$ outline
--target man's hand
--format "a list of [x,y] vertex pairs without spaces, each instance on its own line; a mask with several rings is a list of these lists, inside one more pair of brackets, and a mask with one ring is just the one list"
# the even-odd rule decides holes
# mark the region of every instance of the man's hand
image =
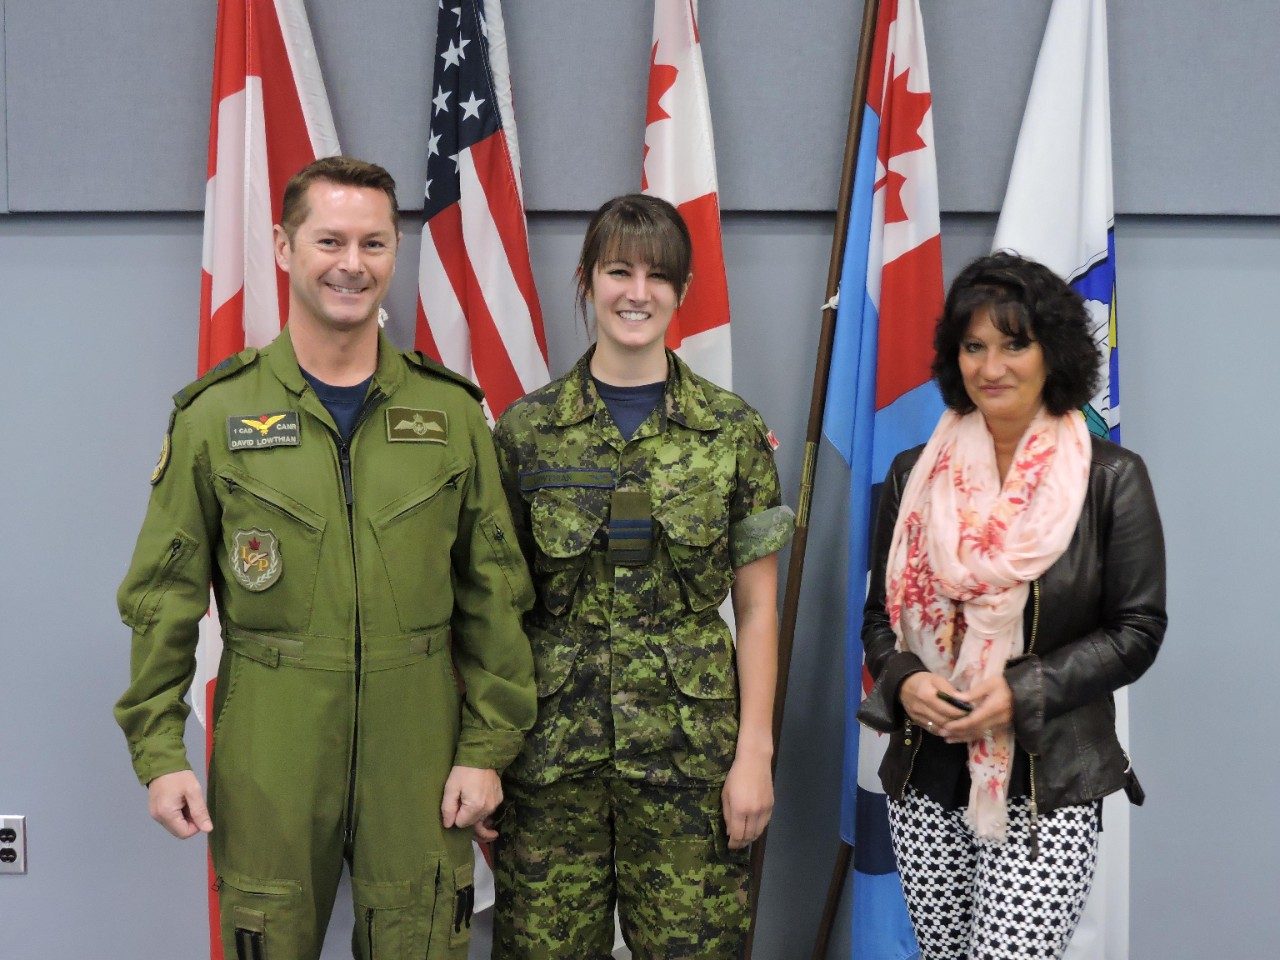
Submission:
[[731,850],[741,849],[758,838],[769,823],[774,803],[770,760],[767,755],[744,755],[739,753],[730,770],[722,791],[722,808],[728,836],[728,845]]
[[474,826],[477,839],[483,842],[495,838],[497,834],[482,822],[493,813],[501,802],[503,796],[500,778],[494,769],[454,766],[446,782],[441,806],[442,822],[445,828]]
[[210,833],[213,828],[198,780],[190,769],[161,775],[148,783],[149,814],[176,838],[187,839],[199,832]]

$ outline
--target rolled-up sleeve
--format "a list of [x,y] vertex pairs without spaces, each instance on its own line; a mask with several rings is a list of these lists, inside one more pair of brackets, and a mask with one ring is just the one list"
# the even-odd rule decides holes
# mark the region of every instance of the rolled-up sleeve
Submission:
[[739,434],[737,448],[737,481],[730,509],[729,545],[732,566],[736,569],[779,550],[788,543],[794,531],[795,519],[792,509],[782,504],[781,487],[771,446],[768,441],[768,431],[759,415],[752,411]]

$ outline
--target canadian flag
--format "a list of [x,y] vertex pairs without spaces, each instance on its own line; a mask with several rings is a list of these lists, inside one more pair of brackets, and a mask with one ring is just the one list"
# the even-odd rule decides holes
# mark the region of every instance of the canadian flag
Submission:
[[693,280],[667,334],[667,345],[676,351],[697,373],[730,390],[732,365],[729,303],[721,235],[713,133],[700,44],[696,0],[655,0],[653,38],[648,89],[642,192],[666,199],[677,207],[688,224],[693,240]]
[[[246,347],[266,345],[277,336],[287,318],[288,277],[275,266],[272,231],[288,178],[318,157],[340,152],[303,0],[220,0],[215,45],[203,243],[198,368],[200,374]],[[222,645],[216,609],[211,596],[209,615],[201,622],[192,695],[193,709],[206,731],[206,751],[213,747],[209,719]],[[224,958],[219,932],[217,895],[210,883],[210,952],[212,960]]]

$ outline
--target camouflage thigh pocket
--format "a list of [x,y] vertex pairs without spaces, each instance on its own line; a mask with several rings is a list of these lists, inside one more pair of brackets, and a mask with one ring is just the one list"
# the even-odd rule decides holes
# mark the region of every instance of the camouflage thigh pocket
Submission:
[[623,932],[636,960],[729,960],[738,956],[746,933],[749,866],[737,851],[727,851],[722,817],[710,809],[718,805],[719,785],[706,788],[641,789],[640,798],[629,816],[643,818],[645,822],[626,830],[619,826],[618,872]]
[[611,955],[614,930],[613,848],[605,780],[561,780],[546,788],[512,790],[502,812],[494,864],[496,899],[494,918],[493,960],[590,960]]

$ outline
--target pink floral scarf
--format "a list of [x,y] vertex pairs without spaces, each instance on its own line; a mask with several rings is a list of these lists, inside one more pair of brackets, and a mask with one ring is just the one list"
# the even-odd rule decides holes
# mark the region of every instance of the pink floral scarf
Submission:
[[[944,413],[907,480],[894,530],[887,568],[887,608],[899,649],[916,653],[930,670],[945,677],[960,691],[1003,671],[1008,660],[1023,653],[1023,613],[1031,583],[1064,553],[1074,533],[1086,493],[1092,446],[1083,417],[1076,412],[1058,418],[1040,410],[1020,440],[1004,483],[999,480],[993,440],[980,413]],[[970,799],[966,817],[978,836],[1002,842],[1007,828],[1006,800],[1013,752],[1013,732],[1006,727],[969,744]]]

